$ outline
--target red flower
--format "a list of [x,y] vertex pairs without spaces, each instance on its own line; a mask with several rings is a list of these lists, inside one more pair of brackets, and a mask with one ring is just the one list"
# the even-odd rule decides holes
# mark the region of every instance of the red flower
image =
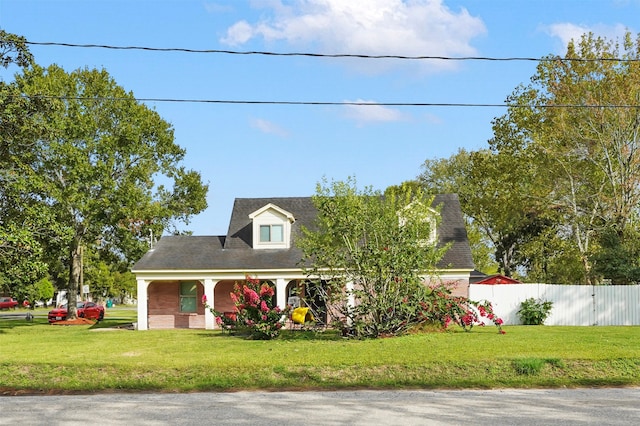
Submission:
[[260,308],[262,312],[267,312],[269,311],[269,307],[267,305],[266,301],[262,300],[260,304]]
[[500,332],[500,334],[506,334],[506,331],[505,331],[501,329]]
[[502,325],[503,324],[503,320],[500,318],[496,318],[494,321],[494,323],[498,325]]
[[252,306],[256,306],[258,303],[260,298],[259,297],[257,293],[252,289],[247,286],[244,286],[243,291],[243,295],[246,303]]
[[206,304],[207,302],[207,297],[204,293],[201,300],[202,304]]
[[260,297],[262,298],[267,297],[271,297],[274,295],[274,291],[272,287],[265,283],[265,284],[262,285],[260,289]]

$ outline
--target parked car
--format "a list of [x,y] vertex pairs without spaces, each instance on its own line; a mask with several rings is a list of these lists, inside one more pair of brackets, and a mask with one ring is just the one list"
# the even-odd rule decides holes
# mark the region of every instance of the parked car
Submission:
[[0,297],[0,309],[15,309],[18,304],[18,302],[14,299],[10,297]]
[[[77,315],[81,318],[94,319],[100,321],[104,318],[105,311],[104,307],[93,302],[82,301],[77,303]],[[67,305],[51,310],[48,314],[48,319],[49,323],[66,320],[68,314]]]

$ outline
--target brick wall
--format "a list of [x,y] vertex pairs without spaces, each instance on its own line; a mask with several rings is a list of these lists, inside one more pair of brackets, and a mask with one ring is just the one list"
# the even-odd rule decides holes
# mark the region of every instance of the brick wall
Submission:
[[235,306],[230,296],[230,293],[233,292],[235,281],[221,281],[216,284],[214,290],[214,300],[215,310],[219,312],[231,312],[235,311]]
[[195,328],[205,328],[204,307],[200,302],[204,289],[202,284],[198,285],[197,294],[197,313],[186,313],[180,312],[180,281],[155,281],[150,284],[148,290],[148,323],[149,329]]

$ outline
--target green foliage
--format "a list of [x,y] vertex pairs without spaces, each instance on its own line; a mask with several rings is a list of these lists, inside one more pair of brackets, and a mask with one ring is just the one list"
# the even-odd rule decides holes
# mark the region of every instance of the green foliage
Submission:
[[429,286],[423,286],[423,291],[416,294],[417,317],[411,323],[438,325],[443,329],[447,329],[452,323],[459,326],[465,331],[470,331],[476,325],[484,326],[484,318],[488,319],[497,327],[500,334],[506,334],[502,328],[503,320],[494,314],[492,304],[486,301],[482,302],[473,301],[465,297],[452,295],[453,285],[441,284]]
[[[539,190],[534,178],[528,175],[526,171],[518,169],[515,175],[513,165],[523,162],[514,155],[509,155],[491,150],[482,150],[475,152],[460,150],[448,159],[426,160],[422,166],[423,170],[418,179],[428,193],[450,192],[458,194],[463,212],[467,220],[467,227],[477,268],[487,273],[498,269],[507,275],[513,275],[519,266],[529,261],[524,254],[524,246],[542,233],[549,224],[548,216],[549,210],[537,207],[529,200],[537,198]],[[494,130],[511,138],[513,129],[507,125],[498,130],[494,124]]]
[[[1,291],[12,294],[29,294],[32,283],[45,275],[47,266],[44,257],[45,246],[43,242],[52,239],[47,230],[52,221],[48,209],[38,206],[32,198],[29,182],[25,177],[23,172],[29,169],[29,161],[36,155],[33,151],[34,143],[43,133],[42,118],[49,110],[49,102],[41,99],[33,99],[21,96],[21,92],[13,85],[0,80],[0,273]],[[26,45],[26,39],[0,30],[0,66],[8,68],[11,64],[25,70],[33,64],[33,58]]]
[[554,304],[550,301],[537,300],[534,298],[529,298],[522,302],[520,308],[517,313],[523,325],[543,325],[550,313]]
[[28,302],[33,309],[35,301],[46,301],[52,298],[55,290],[53,285],[49,278],[46,277],[34,282],[27,283],[19,286],[14,286],[11,293],[19,302],[26,301]]
[[399,336],[420,324],[429,323],[445,328],[454,321],[468,330],[479,320],[478,314],[471,309],[480,305],[465,298],[453,297],[449,286],[436,284],[429,286],[428,282],[438,283],[435,274],[437,263],[448,247],[438,247],[433,237],[439,218],[438,211],[430,207],[434,198],[425,195],[416,184],[409,183],[387,189],[384,195],[369,188],[359,192],[353,180],[320,184],[314,202],[319,214],[314,229],[302,229],[303,236],[295,242],[303,250],[308,278],[321,288],[328,308],[345,336],[362,337]]
[[[589,284],[599,279],[593,263],[599,252],[610,249],[598,245],[599,238],[608,227],[622,231],[635,226],[640,198],[640,146],[638,138],[640,127],[640,111],[636,108],[586,108],[580,106],[613,105],[636,105],[640,88],[640,66],[637,60],[640,52],[640,40],[633,40],[629,32],[622,40],[610,41],[588,33],[568,44],[566,56],[575,60],[565,61],[553,55],[540,62],[530,84],[518,88],[508,100],[512,106],[506,115],[496,120],[492,148],[525,160],[517,170],[535,178],[536,185],[543,190],[541,198],[532,202],[555,211],[555,238],[570,241],[582,267],[581,282]],[[540,108],[536,105],[575,105],[578,107]],[[540,257],[551,254],[542,252]],[[605,61],[594,58],[610,58]]]
[[640,38],[628,33],[620,39],[612,41],[589,33],[569,43],[564,58],[552,55],[540,61],[530,83],[518,86],[506,101],[509,105],[507,113],[493,120],[493,136],[489,142],[489,149],[470,153],[462,150],[447,159],[425,161],[419,180],[428,192],[458,192],[463,211],[494,250],[494,256],[503,274],[512,275],[522,271],[529,279],[571,284],[579,283],[590,284],[607,277],[618,283],[637,282],[640,269],[637,235],[640,199],[640,109],[625,106],[637,104],[640,97]]
[[[150,233],[160,235],[176,221],[184,221],[205,208],[207,185],[202,184],[199,174],[180,166],[186,151],[174,143],[173,128],[156,113],[134,99],[133,94],[121,88],[105,70],[80,69],[69,73],[53,65],[45,69],[35,66],[16,76],[16,80],[11,86],[13,91],[28,99],[49,99],[49,111],[37,117],[38,131],[21,131],[19,141],[29,142],[30,149],[14,150],[13,155],[16,180],[8,181],[10,194],[27,194],[26,198],[12,197],[21,207],[34,205],[49,216],[43,217],[30,215],[29,219],[46,234],[47,259],[62,261],[68,273],[66,286],[70,291],[72,317],[79,283],[82,247],[99,252],[102,259],[111,259],[110,263],[129,264],[147,251],[147,239]],[[96,264],[95,282],[101,290],[112,288],[114,284],[105,265]],[[157,178],[164,183],[156,186]],[[52,270],[59,267],[51,263]]]
[[33,64],[33,56],[28,49],[25,38],[5,31],[0,29],[0,66],[7,68],[12,64],[15,64],[20,67],[25,68]]
[[595,273],[599,276],[611,280],[611,284],[624,285],[631,284],[640,282],[640,232],[635,228],[629,227],[620,233],[612,229],[607,229],[599,237],[600,249],[593,257]]
[[318,214],[314,229],[302,229],[302,237],[296,240],[296,244],[302,249],[307,267],[307,275],[312,281],[321,276],[321,285],[326,287],[327,306],[331,309],[333,318],[344,318],[342,325],[347,333],[360,337],[369,336],[394,335],[404,332],[411,327],[410,318],[416,316],[416,306],[406,303],[420,293],[425,276],[435,271],[436,264],[447,248],[437,248],[431,237],[440,215],[430,207],[433,199],[408,187],[384,195],[370,188],[360,191],[356,188],[355,179],[344,182],[324,182],[318,185],[314,201]]

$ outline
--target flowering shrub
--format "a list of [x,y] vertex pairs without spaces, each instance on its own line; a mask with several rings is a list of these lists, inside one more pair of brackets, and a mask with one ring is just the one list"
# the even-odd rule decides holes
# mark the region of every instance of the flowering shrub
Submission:
[[218,324],[234,326],[238,328],[245,328],[253,339],[267,340],[277,337],[283,325],[282,318],[285,313],[278,306],[273,303],[274,289],[267,282],[261,283],[259,279],[247,276],[246,281],[242,284],[235,283],[234,290],[230,295],[236,309],[236,314],[235,319],[216,311],[206,303],[206,297],[203,297],[203,303],[214,315]]
[[421,308],[418,313],[418,321],[440,324],[444,329],[454,323],[458,324],[466,331],[470,331],[474,325],[484,326],[483,318],[490,319],[498,329],[500,334],[506,334],[502,328],[503,320],[494,314],[491,303],[473,301],[465,297],[457,296],[452,296],[450,287],[446,284],[441,284],[429,287],[427,294],[419,304]]

